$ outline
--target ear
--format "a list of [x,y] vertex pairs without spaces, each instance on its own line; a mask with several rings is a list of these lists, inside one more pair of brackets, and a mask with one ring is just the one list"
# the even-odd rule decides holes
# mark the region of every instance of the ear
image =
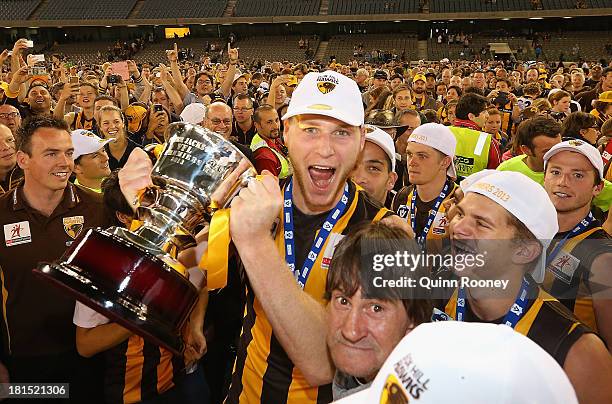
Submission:
[[16,157],[17,163],[22,170],[24,170],[28,168],[30,156],[26,153],[20,150],[18,150],[16,154]]
[[604,181],[601,181],[600,184],[599,184],[593,188],[593,196],[595,197],[600,194],[603,189],[604,185]]
[[468,120],[474,121],[474,117],[475,119],[476,117],[477,116],[472,113],[468,113]]
[[389,178],[386,185],[386,189],[387,191],[391,191],[393,188],[398,178],[398,176],[396,172],[392,171],[389,174]]
[[511,260],[513,264],[520,265],[524,265],[528,264],[532,262],[538,258],[542,252],[542,245],[536,240],[520,240],[518,245],[513,252],[511,256]]
[[291,126],[296,118],[293,117],[288,119],[284,122],[283,131],[283,141],[285,145],[288,145],[288,138],[289,140],[288,134],[290,126]]
[[81,167],[80,168],[80,164],[76,164],[75,162],[74,166],[73,171],[76,175],[82,175],[84,173]]
[[452,160],[450,156],[445,156],[441,161],[441,165],[444,169],[445,173],[447,171],[448,167],[452,164]]
[[365,146],[365,136],[366,130],[364,125],[363,124],[360,128],[360,149],[359,147],[360,152],[363,151],[363,150]]
[[519,148],[522,154],[529,155],[527,156],[532,156],[531,150],[526,146],[524,145],[520,145]]

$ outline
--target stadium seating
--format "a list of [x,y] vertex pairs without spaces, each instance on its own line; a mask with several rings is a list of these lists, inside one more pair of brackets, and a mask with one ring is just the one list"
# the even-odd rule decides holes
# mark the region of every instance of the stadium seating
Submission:
[[[252,37],[239,40],[237,45],[239,48],[240,58],[246,61],[267,60],[272,61],[281,59],[296,62],[301,62],[305,60],[305,50],[299,48],[298,43],[301,36],[279,36],[261,37]],[[315,51],[317,50],[319,41],[308,36],[309,42],[309,46]]]
[[178,48],[192,48],[197,59],[203,54],[205,53],[204,46],[207,43],[211,44],[214,43],[219,45],[220,49],[226,47],[226,42],[218,38],[195,38],[187,37],[189,38],[170,39],[166,39],[156,43],[151,44],[147,44],[145,48],[138,53],[135,58],[138,62],[161,63],[169,64],[166,54],[166,50],[172,49],[174,43],[177,43]]
[[317,15],[319,12],[320,0],[273,0],[238,0],[234,12],[234,16],[239,17],[280,16],[303,15]]
[[612,37],[612,32],[608,31],[587,31],[589,32],[576,31],[559,34],[551,32],[549,41],[545,41],[542,45],[543,53],[543,57],[549,60],[558,60],[561,53],[564,55],[564,61],[576,60],[576,57],[571,52],[576,43],[579,47],[579,56],[588,60],[597,60],[607,55],[605,44],[610,43],[609,39]]
[[419,9],[419,0],[362,0],[358,1],[348,0],[329,0],[329,15],[352,15],[356,14],[360,15],[373,14],[394,14],[417,13]]
[[5,0],[0,2],[0,20],[12,21],[13,20],[26,20],[39,4],[41,0]]
[[88,20],[97,19],[125,19],[135,5],[136,0],[114,0],[94,1],[72,0],[50,0],[41,6],[39,18],[43,20],[80,19]]
[[227,0],[209,0],[205,1],[199,0],[183,0],[170,2],[167,0],[149,0],[144,3],[142,8],[134,18],[151,19],[176,18],[186,17],[191,18],[210,18],[222,16],[227,4]]
[[[356,46],[363,45],[363,52],[370,52],[375,49],[386,51],[394,51],[399,56],[403,51],[407,60],[416,59],[417,47],[417,37],[406,34],[391,35],[385,34],[354,34],[352,35],[339,35],[332,37],[329,41],[323,60],[326,61],[333,55],[339,63],[345,63],[354,58],[353,53]],[[359,60],[364,58],[355,58]]]
[[482,0],[429,0],[429,8],[430,12],[435,13],[474,12],[489,12],[504,11],[527,10],[531,10],[532,8],[530,0],[496,0],[495,3]]
[[[498,42],[507,43],[514,52],[521,46],[525,52],[531,52],[530,40],[529,42],[523,37],[514,37],[476,36],[472,38],[469,47],[471,48],[477,53],[482,49],[480,48],[485,47],[490,43],[494,43]],[[439,60],[443,58],[458,59],[463,58],[461,52],[465,50],[463,44],[448,44],[446,43],[438,44],[436,38],[428,39],[428,56],[430,60]],[[484,58],[490,58],[491,56],[487,54]],[[471,59],[471,57],[466,57],[467,59]]]

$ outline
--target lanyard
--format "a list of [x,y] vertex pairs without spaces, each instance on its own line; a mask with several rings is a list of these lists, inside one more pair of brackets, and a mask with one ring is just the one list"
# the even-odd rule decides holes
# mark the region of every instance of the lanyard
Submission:
[[284,231],[286,259],[286,263],[295,276],[299,286],[303,289],[311,272],[311,270],[320,252],[335,225],[346,209],[349,197],[349,190],[348,183],[345,185],[343,194],[340,200],[328,215],[323,225],[313,243],[301,270],[297,270],[295,266],[295,248],[294,235],[293,212],[292,183],[292,178],[286,186],[284,193],[284,205],[283,209],[284,217]]
[[431,209],[425,226],[422,231],[420,235],[416,235],[416,206],[417,190],[415,185],[411,200],[410,213],[410,223],[412,228],[415,233],[417,242],[423,249],[425,248],[426,238],[430,228],[435,218],[441,204],[446,197],[450,188],[450,184],[448,180],[447,180],[441,192],[435,201],[433,208]]
[[[528,290],[529,284],[525,278],[523,278],[521,288],[515,302],[510,309],[504,318],[502,323],[513,328],[514,328],[525,313],[528,301]],[[465,314],[466,296],[464,288],[459,288],[457,298],[456,321],[465,321]]]
[[557,243],[553,251],[547,256],[546,263],[546,267],[550,266],[549,265],[554,259],[568,240],[578,235],[586,230],[595,220],[595,219],[590,211],[589,214],[573,229],[562,239]]

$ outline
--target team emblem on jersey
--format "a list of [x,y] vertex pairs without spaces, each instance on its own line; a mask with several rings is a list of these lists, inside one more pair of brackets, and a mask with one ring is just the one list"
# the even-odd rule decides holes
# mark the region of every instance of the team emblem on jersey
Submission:
[[432,227],[432,233],[436,235],[442,235],[446,234],[446,230],[448,225],[448,221],[445,213],[441,212],[437,212],[437,213],[433,222]]
[[321,268],[325,270],[329,269],[334,252],[337,245],[345,236],[341,234],[331,232],[326,247],[323,253],[323,257],[321,263]]
[[445,321],[452,321],[453,319],[447,314],[443,311],[440,310],[434,307],[431,319],[432,322]]
[[385,383],[383,391],[380,398],[380,404],[408,404],[409,400],[400,383],[394,374],[389,374]]
[[72,217],[63,218],[64,229],[67,235],[74,239],[79,235],[83,228],[84,220],[84,216],[74,216]]
[[31,242],[31,235],[28,221],[23,221],[21,222],[8,224],[4,225],[5,245],[9,247]]
[[397,213],[400,217],[405,219],[407,217],[408,213],[408,209],[407,205],[400,205],[398,208]]
[[565,252],[562,252],[558,254],[548,266],[547,268],[556,278],[569,285],[571,282],[576,270],[579,266],[580,260],[569,253]]
[[319,75],[317,78],[317,87],[319,91],[323,94],[327,94],[334,90],[339,83],[338,79],[336,77],[329,75]]

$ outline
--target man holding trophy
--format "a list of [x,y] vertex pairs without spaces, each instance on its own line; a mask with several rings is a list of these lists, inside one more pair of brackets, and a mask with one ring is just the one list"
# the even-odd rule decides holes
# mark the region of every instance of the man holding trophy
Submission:
[[[229,231],[248,279],[247,306],[228,402],[302,402],[331,401],[331,384],[335,370],[326,349],[326,317],[323,298],[326,274],[335,246],[347,231],[363,221],[385,220],[405,229],[406,225],[389,211],[372,201],[348,178],[364,145],[363,108],[358,87],[355,82],[335,71],[307,74],[295,91],[285,117],[284,140],[294,165],[294,175],[280,186],[276,177],[266,172],[257,180],[249,180],[232,201],[229,213]],[[135,150],[119,174],[122,191],[128,201],[140,201],[143,189],[152,187],[151,164],[145,152]],[[202,269],[208,271],[209,283],[214,271],[217,280],[220,274],[212,265],[211,255],[218,253],[211,246],[215,226],[211,224],[209,247],[200,263]],[[238,176],[248,165],[242,165],[227,178]],[[188,267],[196,261],[191,262],[183,262]]]

